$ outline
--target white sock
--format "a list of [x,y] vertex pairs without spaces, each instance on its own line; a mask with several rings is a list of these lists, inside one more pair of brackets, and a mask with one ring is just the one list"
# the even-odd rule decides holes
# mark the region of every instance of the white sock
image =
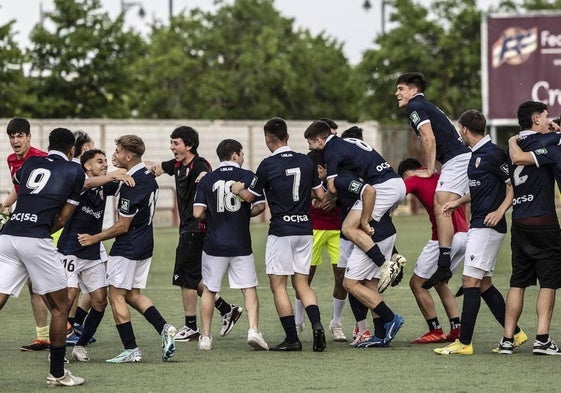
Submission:
[[295,321],[296,325],[303,325],[304,323],[304,316],[305,312],[304,307],[300,299],[295,299],[295,308],[294,306],[295,312]]
[[363,333],[367,330],[368,330],[367,321],[368,320],[364,319],[362,320],[357,322],[359,333],[359,335]]
[[346,303],[346,299],[338,299],[334,297],[333,298],[333,311],[331,324],[337,325],[341,325],[342,324],[342,320],[344,309]]

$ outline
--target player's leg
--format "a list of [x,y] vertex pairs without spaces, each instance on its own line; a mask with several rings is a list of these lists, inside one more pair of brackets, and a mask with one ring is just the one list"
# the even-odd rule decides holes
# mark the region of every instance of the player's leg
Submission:
[[344,270],[345,269],[337,267],[339,259],[340,249],[340,231],[334,230],[328,231],[327,250],[332,268],[334,281],[333,288],[333,304],[332,317],[329,326],[329,328],[333,335],[334,341],[341,342],[346,342],[347,340],[342,328],[342,321],[344,309],[346,302],[346,298],[347,294],[343,286]]
[[6,303],[9,297],[9,295],[2,293],[0,293],[0,311]]
[[49,324],[48,320],[49,310],[42,297],[33,292],[32,284],[28,281],[28,290],[29,288],[31,306],[36,326],[36,339],[30,344],[21,346],[22,350],[26,351],[43,350],[48,349],[49,341]]

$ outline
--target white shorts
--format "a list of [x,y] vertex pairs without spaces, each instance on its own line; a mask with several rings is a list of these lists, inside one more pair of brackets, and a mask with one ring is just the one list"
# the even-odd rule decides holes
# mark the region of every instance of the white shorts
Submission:
[[228,272],[229,282],[230,288],[237,289],[243,289],[257,287],[258,281],[253,254],[242,256],[227,257],[207,255],[204,251],[202,254],[202,279],[205,286],[212,292],[219,292],[221,289],[221,282],[226,272]]
[[340,238],[339,251],[339,260],[337,266],[339,268],[346,268],[348,263],[348,260],[352,252],[354,245],[355,244],[346,239]]
[[81,291],[85,293],[89,293],[97,289],[107,287],[105,263],[101,259],[95,260],[82,259],[72,255],[65,255],[58,253],[59,259],[61,262],[65,269],[69,288],[76,288],[80,287]]
[[268,235],[266,245],[265,256],[266,270],[266,274],[283,275],[292,275],[296,273],[308,275],[310,268],[313,243],[313,235],[286,236],[278,237],[274,235]]
[[107,263],[107,284],[117,288],[129,290],[134,289],[142,289],[146,287],[147,280],[150,268],[152,258],[148,258],[143,260],[133,260],[118,256],[109,256]]
[[495,267],[497,256],[505,236],[505,233],[500,233],[491,228],[473,228],[468,231],[467,247],[466,245],[463,275],[478,279],[482,279],[486,276],[491,277]]
[[[405,182],[400,178],[393,178],[381,183],[372,185],[376,190],[375,205],[372,214],[372,218],[378,222],[384,214],[389,210],[393,209],[397,204],[405,198],[406,194]],[[351,210],[362,210],[362,201],[358,199],[353,206]]]
[[29,277],[34,293],[41,295],[58,291],[67,287],[67,281],[65,271],[57,256],[56,250],[52,238],[34,238],[5,235],[1,235],[0,240],[0,293],[15,297],[19,295]]
[[104,262],[106,262],[108,258],[108,255],[105,247],[103,243],[101,241],[100,244],[100,259]]
[[[347,268],[344,277],[348,279],[359,281],[364,280],[370,280],[374,278],[380,278],[379,267],[358,247],[354,247],[348,261]],[[381,253],[385,256],[386,260],[390,260],[393,252],[396,238],[396,234],[391,236],[377,243],[376,243],[380,249]]]
[[[426,279],[430,278],[436,270],[439,256],[439,244],[437,240],[429,240],[423,249],[417,260],[414,270],[414,274],[421,278]],[[451,269],[454,273],[464,258],[466,248],[467,236],[468,238],[467,232],[457,232],[452,239],[451,252],[450,259],[451,257]]]
[[469,192],[469,183],[467,173],[468,165],[471,157],[471,153],[465,153],[455,157],[448,161],[442,166],[440,176],[436,188],[436,192],[441,191],[453,193],[462,196]]

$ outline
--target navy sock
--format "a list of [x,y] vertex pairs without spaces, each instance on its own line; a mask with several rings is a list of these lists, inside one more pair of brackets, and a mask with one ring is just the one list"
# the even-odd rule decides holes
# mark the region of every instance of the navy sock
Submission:
[[166,322],[165,320],[159,312],[155,307],[156,306],[152,306],[145,310],[145,311],[143,315],[146,319],[156,330],[159,335],[162,331]]
[[219,310],[221,317],[231,311],[231,307],[230,303],[226,302],[223,298],[219,297],[219,299],[215,301],[215,307],[218,311]]
[[133,349],[137,347],[137,346],[131,322],[127,322],[125,323],[116,325],[117,329],[123,345],[125,349]]
[[366,255],[378,266],[382,266],[386,260],[384,255],[381,252],[377,244],[374,245],[374,246],[367,251],[366,250]]
[[480,288],[476,287],[468,288],[464,287],[464,294],[462,316],[462,323],[460,333],[460,342],[467,345],[471,343],[478,313],[480,308],[481,300]]
[[482,299],[484,300],[488,307],[491,312],[500,325],[504,327],[505,319],[505,301],[502,295],[495,286],[491,286],[485,291],[481,295]]
[[185,326],[195,331],[197,330],[197,319],[196,315],[192,316],[185,316]]
[[437,317],[434,318],[426,320],[427,323],[430,331],[441,328],[441,326]]
[[50,344],[50,373],[53,377],[58,378],[64,376],[64,359],[66,350],[65,346],[60,347],[56,347]]
[[451,264],[451,260],[450,256],[451,252],[451,248],[449,247],[439,247],[438,267],[446,267],[450,268]]
[[296,329],[295,318],[294,320],[294,315],[288,315],[290,316],[280,317],[280,320],[286,336],[286,341],[289,343],[293,343],[299,341]]
[[92,308],[88,316],[84,322],[84,328],[80,337],[76,345],[80,346],[84,346],[88,344],[90,340],[94,335],[104,315],[104,310],[98,311]]
[[373,309],[374,313],[381,317],[383,319],[384,323],[390,322],[394,319],[394,314],[391,310],[385,303],[383,300],[381,303],[380,303]]
[[378,338],[382,339],[386,337],[386,333],[385,324],[382,318],[378,317],[374,317],[373,319],[374,329],[374,336]]
[[358,299],[349,293],[349,302],[356,322],[357,321],[361,321],[367,318],[368,308],[361,303]]
[[311,324],[314,329],[315,329],[315,327],[318,323],[321,324],[320,313],[319,307],[316,305],[309,305],[309,306],[305,308],[305,310],[307,314]]
[[76,324],[83,325],[86,317],[88,314],[88,312],[79,306],[78,305],[75,316],[75,321],[74,321]]

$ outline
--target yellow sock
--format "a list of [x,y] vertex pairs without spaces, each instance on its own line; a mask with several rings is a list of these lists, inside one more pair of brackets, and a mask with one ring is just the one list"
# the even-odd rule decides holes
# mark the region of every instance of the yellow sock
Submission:
[[43,327],[36,327],[36,330],[37,338],[44,341],[48,341],[50,340],[49,335],[49,326],[45,326]]

